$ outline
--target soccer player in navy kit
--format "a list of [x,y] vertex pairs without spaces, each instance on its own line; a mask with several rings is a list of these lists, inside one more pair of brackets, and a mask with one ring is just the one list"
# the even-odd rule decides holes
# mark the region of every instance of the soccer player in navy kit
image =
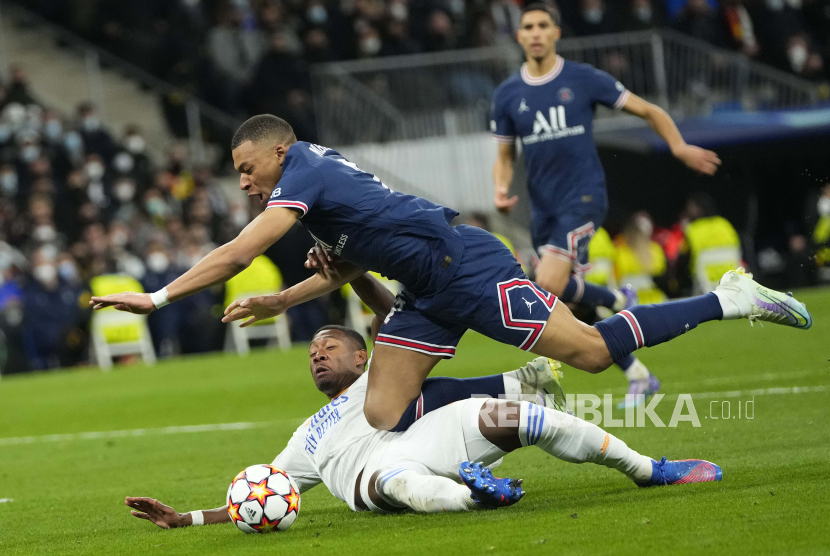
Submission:
[[[541,259],[534,281],[563,301],[607,308],[617,312],[631,305],[625,294],[585,282],[580,274],[588,268],[588,244],[596,229],[602,225],[607,209],[605,177],[593,139],[592,124],[596,105],[600,104],[643,117],[670,146],[674,155],[692,169],[708,175],[714,174],[720,161],[715,153],[686,144],[669,116],[662,109],[632,94],[610,75],[588,65],[567,61],[557,54],[555,45],[561,34],[559,11],[545,4],[535,3],[524,8],[517,37],[526,54],[526,61],[520,71],[503,82],[494,92],[492,130],[499,145],[497,160],[494,166],[495,205],[501,211],[510,213],[518,200],[516,196],[508,197],[513,174],[517,137],[523,144],[532,210],[532,242]],[[659,382],[636,357],[629,355],[617,362],[630,380],[629,394],[650,396],[659,389]]]
[[[187,272],[160,290],[151,294],[127,292],[92,298],[93,306],[145,314],[211,286],[222,284],[244,269],[299,220],[319,243],[347,262],[344,268],[325,270],[283,292],[232,303],[226,312],[225,322],[248,318],[243,325],[283,313],[290,307],[337,289],[368,269],[402,282],[403,289],[377,335],[368,380],[364,411],[367,421],[378,430],[405,430],[417,417],[417,404],[423,381],[441,359],[454,356],[457,343],[468,328],[500,341],[593,373],[600,372],[635,349],[667,341],[709,320],[746,318],[809,329],[813,321],[804,306],[789,296],[760,287],[745,273],[729,271],[714,293],[682,301],[635,307],[589,327],[576,320],[565,305],[528,279],[508,248],[491,233],[468,226],[449,226],[456,212],[423,199],[391,191],[376,177],[363,171],[333,150],[297,140],[289,124],[273,115],[260,115],[247,120],[237,131],[232,142],[234,164],[240,175],[240,189],[267,206],[235,239],[212,251]],[[519,412],[520,422],[530,422],[533,403]]]

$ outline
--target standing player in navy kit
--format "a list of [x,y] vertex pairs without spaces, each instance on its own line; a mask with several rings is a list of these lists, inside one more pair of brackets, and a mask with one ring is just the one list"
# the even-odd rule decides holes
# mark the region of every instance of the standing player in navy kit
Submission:
[[[588,65],[567,61],[557,54],[555,45],[561,34],[559,11],[550,6],[536,2],[524,8],[517,37],[526,54],[526,62],[518,73],[505,80],[494,92],[492,130],[499,145],[497,160],[494,167],[495,205],[501,211],[510,213],[519,197],[508,198],[516,153],[515,140],[520,139],[524,148],[532,210],[532,240],[541,260],[535,278],[538,284],[564,301],[596,307],[601,305],[618,313],[632,304],[624,293],[585,282],[581,276],[588,266],[588,244],[596,229],[602,225],[607,209],[605,177],[593,139],[592,124],[596,105],[600,104],[643,117],[670,146],[674,155],[692,169],[708,175],[714,174],[720,161],[715,153],[686,144],[671,119],[662,109],[632,94],[611,76]],[[659,389],[659,381],[632,355],[616,361],[630,380],[629,394],[649,396]]]
[[[154,294],[123,293],[91,298],[96,309],[109,307],[145,315],[171,302],[231,279],[287,232],[299,220],[324,247],[351,264],[337,272],[321,272],[283,292],[231,304],[226,312],[225,322],[252,317],[243,324],[281,314],[290,307],[332,291],[370,269],[402,283],[404,287],[378,334],[369,373],[364,409],[367,421],[376,429],[405,430],[417,417],[417,402],[424,379],[441,359],[454,356],[457,343],[468,328],[499,341],[597,373],[636,349],[667,341],[709,320],[744,318],[758,319],[808,329],[812,320],[805,308],[792,297],[760,287],[745,274],[729,271],[714,293],[682,301],[635,307],[589,327],[576,320],[564,304],[529,280],[507,247],[492,234],[474,227],[449,225],[456,212],[417,197],[390,191],[378,178],[361,170],[334,150],[297,140],[289,124],[276,116],[263,115],[251,118],[239,127],[232,142],[234,164],[240,175],[240,188],[268,207],[233,240],[211,252],[184,274]],[[530,422],[530,406],[519,413],[520,422]]]

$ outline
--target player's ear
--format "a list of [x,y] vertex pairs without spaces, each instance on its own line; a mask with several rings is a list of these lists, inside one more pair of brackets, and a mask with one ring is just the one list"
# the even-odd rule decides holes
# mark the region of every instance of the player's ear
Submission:
[[273,150],[274,154],[277,158],[279,164],[282,165],[284,159],[287,152],[287,146],[283,144],[277,144]]
[[556,42],[561,39],[562,31],[561,27],[560,27],[554,23],[554,42]]
[[367,364],[368,358],[367,351],[361,349],[356,352],[356,364],[361,366],[365,366],[366,362]]

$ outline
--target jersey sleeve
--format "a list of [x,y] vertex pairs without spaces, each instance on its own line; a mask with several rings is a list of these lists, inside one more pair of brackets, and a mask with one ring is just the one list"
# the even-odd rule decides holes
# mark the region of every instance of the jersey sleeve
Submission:
[[492,104],[492,109],[491,130],[496,141],[500,143],[514,143],[516,134],[514,124],[510,116],[507,106],[507,101],[504,94],[497,91]]
[[629,91],[618,81],[608,73],[591,67],[588,74],[589,89],[592,93],[592,102],[600,104],[618,110],[622,109],[630,95]]
[[318,474],[310,456],[303,449],[301,441],[302,437],[299,433],[295,433],[283,451],[279,453],[271,464],[285,471],[296,482],[301,494],[321,483],[322,480]]
[[313,168],[308,168],[292,174],[281,179],[271,193],[266,209],[278,207],[300,210],[303,217],[310,211],[321,196],[324,186],[323,178],[319,171]]

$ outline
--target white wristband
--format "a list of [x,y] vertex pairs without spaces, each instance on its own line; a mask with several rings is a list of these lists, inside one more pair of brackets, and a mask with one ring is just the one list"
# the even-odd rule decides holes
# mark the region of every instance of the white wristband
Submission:
[[151,294],[151,300],[156,308],[159,309],[169,304],[168,295],[168,291],[166,287]]
[[192,520],[192,526],[200,526],[204,525],[204,516],[202,511],[193,511],[195,512],[190,512]]

